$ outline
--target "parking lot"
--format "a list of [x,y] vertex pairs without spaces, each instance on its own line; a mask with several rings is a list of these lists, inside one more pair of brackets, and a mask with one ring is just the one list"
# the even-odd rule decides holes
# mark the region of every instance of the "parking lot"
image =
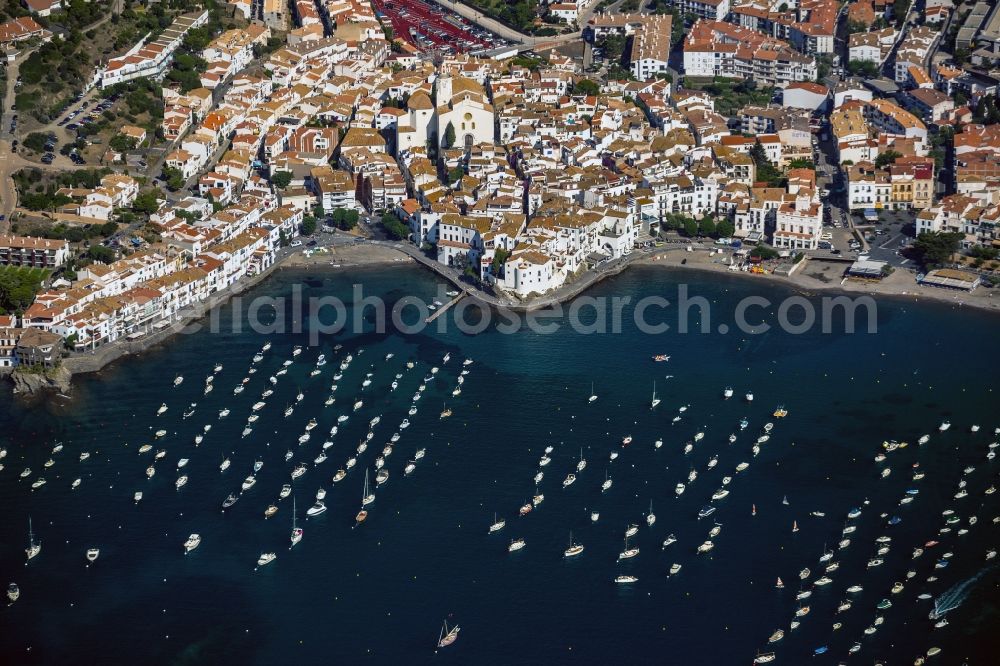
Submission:
[[437,4],[428,1],[418,0],[404,2],[400,0],[373,0],[377,13],[384,16],[391,22],[395,35],[422,50],[437,50],[446,53],[461,53],[504,46],[508,43],[501,38],[473,24],[464,18]]

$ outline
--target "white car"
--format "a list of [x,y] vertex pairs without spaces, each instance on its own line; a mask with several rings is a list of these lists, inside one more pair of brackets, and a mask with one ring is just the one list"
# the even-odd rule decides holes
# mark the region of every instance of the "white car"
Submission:
[[302,246],[302,241],[298,240],[295,240],[290,243],[291,248],[292,247],[298,247]]

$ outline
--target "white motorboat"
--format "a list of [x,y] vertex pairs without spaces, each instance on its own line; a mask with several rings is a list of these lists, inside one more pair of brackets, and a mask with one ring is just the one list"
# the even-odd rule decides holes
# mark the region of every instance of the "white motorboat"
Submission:
[[276,554],[272,552],[268,553],[262,553],[256,562],[258,567],[268,564],[276,559]]
[[164,413],[168,410],[166,403],[162,403],[160,407],[158,409],[156,413],[158,416],[163,414]]
[[727,386],[724,390],[723,393],[724,398],[727,399],[731,398],[733,396],[734,392],[732,388]]
[[951,424],[949,421],[945,420],[940,424],[939,429],[940,432],[944,432],[951,428]]
[[192,533],[184,543],[185,554],[189,553],[195,549],[200,545],[201,541],[200,535],[196,533]]
[[519,539],[513,540],[508,547],[508,552],[515,552],[520,550],[524,548],[526,544],[524,539],[523,538]]
[[86,551],[86,557],[88,561],[93,562],[99,557],[100,551],[98,548],[91,548]]
[[754,399],[754,395],[752,392],[748,392],[745,394],[745,398],[747,402],[752,402]]
[[183,475],[177,479],[175,483],[176,489],[178,490],[184,486],[188,481],[188,477],[185,475]]
[[311,517],[317,516],[322,514],[322,513],[326,512],[327,508],[324,502],[318,501],[307,510],[307,515]]
[[220,465],[220,472],[224,472],[230,467],[231,463],[230,459],[226,457]]
[[142,500],[143,494],[141,491],[136,491],[133,498],[136,503],[137,503]]
[[247,491],[255,485],[256,481],[255,477],[253,475],[249,475],[244,481],[241,486],[243,491]]

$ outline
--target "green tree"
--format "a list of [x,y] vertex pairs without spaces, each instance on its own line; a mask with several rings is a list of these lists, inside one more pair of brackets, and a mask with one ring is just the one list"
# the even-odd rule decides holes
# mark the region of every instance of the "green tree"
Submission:
[[774,249],[768,246],[759,244],[750,251],[750,256],[754,257],[758,257],[764,260],[779,258],[779,253]]
[[133,203],[133,210],[149,215],[157,211],[159,206],[157,196],[155,191],[149,190],[138,195]]
[[848,64],[847,69],[850,74],[863,76],[866,78],[874,78],[878,76],[879,71],[878,64],[874,62],[868,61],[851,60]]
[[449,121],[445,129],[442,145],[444,149],[450,149],[454,146],[456,139],[456,132],[453,123]]
[[883,168],[888,165],[894,163],[896,159],[902,156],[899,152],[892,150],[887,150],[877,156],[874,163],[877,168]]
[[287,187],[291,182],[293,175],[291,172],[285,171],[277,171],[271,174],[271,182],[274,187],[281,189]]
[[583,79],[575,83],[574,88],[575,93],[588,96],[597,96],[600,92],[600,85],[589,79]]
[[698,229],[699,235],[706,236],[714,236],[717,232],[717,226],[713,218],[709,217],[705,217],[699,222]]
[[510,252],[503,248],[498,248],[495,252],[491,265],[491,270],[494,276],[500,277],[503,271],[504,265],[510,256]]
[[457,166],[449,171],[447,175],[449,183],[456,183],[462,179],[465,174],[464,170],[461,166]]
[[409,235],[410,231],[409,227],[399,220],[399,218],[391,212],[387,211],[382,215],[381,220],[382,225],[391,236],[398,240],[406,239]]
[[46,144],[49,138],[47,134],[36,132],[32,132],[25,137],[22,143],[23,146],[35,152],[43,152]]
[[315,218],[311,216],[304,217],[300,227],[301,235],[310,236],[316,232],[317,226],[317,222]]
[[917,261],[926,269],[937,267],[947,263],[958,249],[960,242],[964,236],[958,232],[924,232],[918,235],[912,246]]
[[339,229],[348,231],[357,226],[360,217],[357,210],[349,209],[336,209],[331,216],[331,220],[335,226]]
[[893,15],[895,19],[897,27],[902,27],[906,20],[907,15],[910,9],[911,4],[911,0],[895,0],[893,7]]
[[134,137],[130,137],[123,135],[116,135],[111,138],[108,144],[110,148],[111,148],[117,152],[126,152],[134,149],[137,145],[137,141]]
[[735,228],[732,222],[728,220],[722,220],[717,224],[716,232],[719,238],[731,238],[735,232]]
[[164,166],[162,172],[162,176],[166,183],[169,190],[176,191],[184,187],[185,180],[182,173],[179,169]]
[[116,260],[116,254],[114,250],[102,245],[94,245],[87,249],[86,256],[89,258],[105,264],[110,264]]
[[766,151],[759,141],[754,144],[749,153],[750,156],[754,162],[757,170],[757,180],[766,182],[773,186],[783,186],[785,179],[781,171],[773,166],[767,156]]
[[684,221],[683,227],[685,234],[689,237],[695,237],[698,233],[699,226],[697,221],[689,218]]

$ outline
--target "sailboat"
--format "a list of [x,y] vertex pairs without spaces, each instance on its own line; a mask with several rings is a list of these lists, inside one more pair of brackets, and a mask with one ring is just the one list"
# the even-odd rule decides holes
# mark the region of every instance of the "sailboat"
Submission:
[[290,537],[291,543],[290,548],[300,542],[303,536],[303,529],[297,527],[297,509],[296,498],[293,496],[293,526]]
[[574,544],[572,536],[572,532],[570,532],[570,543],[568,548],[564,552],[564,557],[573,557],[583,552],[584,546],[580,544]]
[[374,494],[371,494],[369,490],[369,479],[367,469],[366,472],[364,490],[362,501],[362,507],[356,516],[356,523],[359,524],[366,520],[368,512],[363,508],[375,500]]
[[497,518],[497,514],[495,512],[494,516],[494,520],[489,529],[489,532],[492,533],[496,532],[502,529],[505,525],[505,520]]
[[655,380],[653,383],[653,388],[651,404],[651,409],[655,409],[659,405],[661,401],[656,395],[655,386]]
[[797,522],[793,520],[792,533],[799,531],[799,529],[797,525]]
[[25,552],[29,561],[40,553],[41,549],[41,545],[40,542],[36,542],[33,534],[31,522],[31,518],[29,516],[29,545]]
[[588,402],[592,403],[592,402],[596,401],[598,397],[594,392],[594,385],[592,381],[592,387],[591,394],[588,399]]
[[439,637],[437,645],[438,648],[446,647],[452,644],[457,640],[460,629],[458,625],[453,626],[449,631],[449,629],[446,621],[444,621]]
[[651,500],[649,512],[646,517],[647,525],[651,527],[656,521],[656,517],[653,511],[652,502]]
[[779,577],[778,576],[777,581],[775,586],[778,590],[784,588],[784,584],[781,578]]
[[619,554],[618,559],[620,560],[633,558],[639,554],[639,548],[630,548],[628,542],[628,538],[626,535],[625,540],[625,549]]

